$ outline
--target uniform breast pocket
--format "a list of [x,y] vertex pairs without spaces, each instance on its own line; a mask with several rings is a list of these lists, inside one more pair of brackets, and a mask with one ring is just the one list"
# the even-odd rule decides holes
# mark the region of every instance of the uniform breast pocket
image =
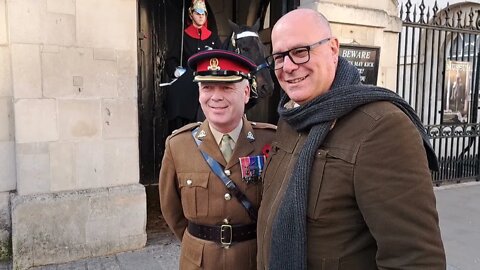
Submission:
[[208,190],[208,185],[210,172],[196,172],[194,173],[178,173],[178,177],[179,185],[181,192],[181,198],[183,210],[185,215],[187,219],[199,217],[204,217],[208,215],[208,201],[209,197]]

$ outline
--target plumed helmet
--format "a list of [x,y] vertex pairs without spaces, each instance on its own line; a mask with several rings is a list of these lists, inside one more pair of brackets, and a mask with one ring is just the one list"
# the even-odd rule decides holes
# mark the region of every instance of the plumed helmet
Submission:
[[204,1],[205,0],[193,0],[192,3],[191,7],[189,9],[190,14],[192,14],[194,11],[199,14],[203,14],[207,15],[207,10],[206,5]]

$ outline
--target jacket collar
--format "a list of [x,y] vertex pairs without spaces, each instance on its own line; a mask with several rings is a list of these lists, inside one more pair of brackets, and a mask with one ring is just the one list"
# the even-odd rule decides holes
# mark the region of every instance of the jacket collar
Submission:
[[192,23],[191,25],[187,27],[184,31],[187,35],[195,39],[205,40],[209,38],[210,37],[212,32],[207,28],[204,26],[203,25],[200,29],[195,27]]
[[232,156],[230,160],[227,164],[211,131],[209,127],[208,121],[206,120],[201,124],[197,133],[196,138],[201,141],[199,148],[200,150],[205,152],[219,163],[224,166],[226,170],[239,163],[239,158],[242,157],[247,156],[253,152],[255,148],[254,146],[255,136],[254,131],[249,121],[243,118],[243,124],[241,132],[239,137],[236,143]]

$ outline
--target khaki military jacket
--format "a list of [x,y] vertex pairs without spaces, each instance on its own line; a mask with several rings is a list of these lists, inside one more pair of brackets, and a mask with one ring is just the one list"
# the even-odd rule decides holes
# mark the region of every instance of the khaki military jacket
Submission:
[[233,195],[227,200],[225,195],[228,191],[222,181],[213,173],[201,154],[192,136],[192,130],[199,126],[196,137],[201,141],[200,148],[222,165],[225,169],[230,171],[230,177],[241,191],[246,195],[255,208],[259,208],[261,199],[262,183],[248,184],[242,181],[239,157],[260,155],[264,146],[271,143],[275,132],[275,126],[268,124],[250,122],[244,119],[243,126],[235,146],[232,157],[227,164],[224,159],[206,121],[201,124],[191,124],[184,127],[167,138],[165,152],[160,173],[159,185],[161,209],[168,226],[181,241],[180,269],[184,270],[193,269],[207,269],[218,270],[223,269],[236,270],[256,269],[256,240],[254,239],[233,244],[228,249],[222,248],[219,244],[197,238],[189,234],[186,227],[189,220],[197,224],[210,225],[222,225],[224,219],[228,219],[230,224],[248,224],[255,223],[250,218],[246,210]]
[[[439,229],[435,198],[423,143],[418,131],[405,113],[389,102],[375,102],[358,108],[337,121],[316,154],[310,178],[307,211],[307,253],[308,269],[323,270],[352,270],[395,269],[410,270],[446,269],[444,250]],[[295,132],[287,123],[279,121],[277,136],[272,146],[271,157],[265,171],[263,199],[259,214],[257,234],[258,248],[258,269],[268,269],[270,250],[272,221],[275,215],[300,151],[308,134]]]

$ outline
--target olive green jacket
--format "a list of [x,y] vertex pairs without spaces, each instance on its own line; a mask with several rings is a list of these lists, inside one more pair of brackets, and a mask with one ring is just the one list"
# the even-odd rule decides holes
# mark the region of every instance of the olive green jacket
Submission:
[[[310,178],[307,211],[307,255],[308,269],[323,270],[417,269],[446,269],[445,255],[438,224],[438,217],[431,179],[423,143],[418,131],[406,114],[389,102],[376,102],[359,107],[337,121],[316,154]],[[286,122],[280,121],[275,139],[265,173],[263,199],[260,209],[257,233],[258,253],[257,257],[258,269],[268,269],[270,250],[272,224],[300,151],[308,134],[295,132]]]

